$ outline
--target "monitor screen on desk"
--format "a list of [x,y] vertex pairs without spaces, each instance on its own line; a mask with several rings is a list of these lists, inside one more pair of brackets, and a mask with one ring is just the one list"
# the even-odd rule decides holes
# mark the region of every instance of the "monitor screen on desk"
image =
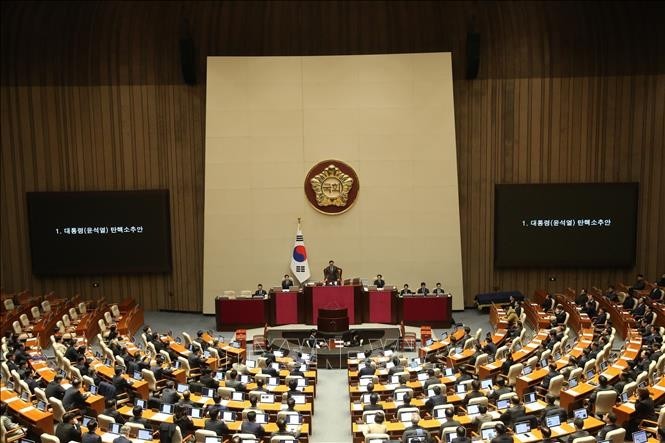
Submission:
[[191,410],[191,414],[190,414],[192,418],[202,418],[202,409],[198,408],[192,408]]
[[142,399],[136,399],[135,401],[135,405],[140,407],[144,409],[146,408],[146,401]]
[[583,408],[578,409],[574,410],[574,418],[577,418],[586,419],[588,416],[587,410]]
[[633,435],[633,443],[647,443],[648,440],[646,432],[647,431],[641,431],[633,432],[632,437]]
[[525,366],[522,371],[522,375],[525,376],[531,374],[533,370],[531,366]]
[[550,415],[545,417],[546,425],[550,428],[560,426],[561,422],[560,417],[557,413],[556,415]]
[[122,425],[119,423],[111,423],[108,432],[111,433],[120,435],[120,429]]
[[467,415],[474,415],[479,414],[479,406],[478,404],[474,404],[472,405],[468,405],[467,410]]
[[138,431],[137,438],[140,440],[147,441],[151,441],[154,439],[153,438],[151,430],[147,429],[138,429]]
[[481,380],[481,388],[484,389],[491,389],[493,385],[493,383],[492,379],[485,379]]
[[508,408],[510,404],[510,400],[509,399],[506,399],[502,400],[498,400],[497,403],[497,409],[499,409],[499,410]]
[[[306,402],[306,398],[304,394],[294,394],[290,397],[293,398],[296,404],[305,404]],[[364,394],[367,395],[372,395],[370,394]],[[366,402],[369,403],[369,401]]]
[[168,414],[172,414],[173,412],[173,404],[162,404],[160,410],[161,413]]
[[578,384],[578,380],[575,378],[573,378],[569,380],[568,384],[568,388],[573,388],[577,386]]
[[533,403],[536,402],[536,394],[533,392],[529,392],[531,393],[525,393],[523,399],[524,397],[524,403],[527,404]]
[[492,428],[481,429],[481,438],[484,440],[491,440],[496,437],[496,430]]
[[227,422],[231,422],[235,421],[235,412],[231,411],[223,411],[222,417],[223,421]]
[[178,393],[182,393],[188,390],[189,390],[189,386],[186,384],[179,383],[177,386],[177,391]]
[[515,424],[515,433],[518,434],[524,434],[529,432],[530,430],[530,426],[529,422],[520,422]]

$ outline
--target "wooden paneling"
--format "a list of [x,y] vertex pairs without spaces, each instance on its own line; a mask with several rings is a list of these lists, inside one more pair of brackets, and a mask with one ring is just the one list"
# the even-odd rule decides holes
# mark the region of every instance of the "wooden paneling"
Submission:
[[[51,289],[61,294],[103,295],[116,300],[133,295],[148,309],[200,310],[202,285],[204,136],[205,132],[205,56],[210,55],[305,55],[452,51],[453,60],[466,302],[476,293],[498,288],[528,291],[547,286],[550,274],[557,277],[552,290],[631,279],[637,270],[653,278],[665,270],[665,203],[663,178],[665,142],[665,2],[405,2],[401,1],[323,2],[23,2],[2,2],[0,123],[1,161],[0,194],[1,286],[8,291],[29,288],[36,294]],[[495,271],[492,264],[493,187],[495,183],[603,181],[639,181],[641,190],[637,266],[629,270],[581,270]],[[160,276],[38,279],[31,276],[24,192],[35,190],[78,190],[164,188],[170,189],[174,273]],[[182,30],[188,28],[197,49],[198,86],[182,85],[178,43]],[[479,80],[464,81],[465,37],[470,28],[481,33],[481,60]]]

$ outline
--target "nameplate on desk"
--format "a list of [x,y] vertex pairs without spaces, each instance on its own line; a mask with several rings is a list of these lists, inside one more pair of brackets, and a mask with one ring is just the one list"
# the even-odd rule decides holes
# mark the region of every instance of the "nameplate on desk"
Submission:
[[150,417],[150,420],[159,421],[164,421],[171,417],[172,417],[172,415],[163,413],[155,413],[154,415]]
[[28,407],[23,408],[18,411],[21,413],[26,413],[36,409],[32,406],[28,406]]

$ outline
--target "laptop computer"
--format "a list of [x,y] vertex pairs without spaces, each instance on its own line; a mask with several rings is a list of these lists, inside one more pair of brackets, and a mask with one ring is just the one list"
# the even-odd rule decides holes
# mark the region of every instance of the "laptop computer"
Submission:
[[456,387],[456,393],[458,394],[462,394],[466,393],[466,388],[467,388],[466,384],[457,384]]
[[546,424],[550,429],[559,427],[561,424],[561,417],[557,414],[553,415],[550,415],[545,417],[545,422]]
[[446,367],[444,370],[444,374],[446,377],[450,377],[454,375],[454,370],[455,369]]
[[432,397],[436,395],[433,389],[431,388],[430,387],[427,391],[427,397]]
[[216,390],[213,388],[202,388],[201,394],[203,398],[204,397],[210,398],[214,397]]
[[479,406],[478,404],[474,404],[472,405],[468,405],[467,408],[467,415],[476,415],[480,413],[479,410]]
[[279,384],[279,378],[277,377],[269,377],[267,382],[268,386],[278,386]]
[[445,416],[445,414],[446,408],[440,408],[434,410],[434,418],[438,419],[446,417]]
[[361,403],[369,404],[370,402],[370,400],[371,394],[367,393],[366,394],[362,394],[360,399]]
[[640,430],[642,431],[633,432],[632,436],[633,438],[633,443],[647,443],[648,439],[647,436],[646,431]]
[[577,386],[578,384],[578,380],[575,378],[573,378],[568,381],[568,388],[573,388]]
[[274,394],[261,394],[259,399],[260,403],[273,403],[275,402],[275,398]]
[[203,413],[202,409],[198,408],[191,408],[190,414],[192,418],[202,418],[202,413]]
[[297,386],[300,387],[305,387],[307,386],[307,382],[305,378],[298,378],[297,381]]
[[98,391],[98,387],[95,385],[91,385],[89,388],[90,393],[93,395],[97,395]]
[[160,412],[164,414],[173,414],[173,404],[162,404],[160,408]]
[[[296,404],[305,404],[306,402],[306,398],[304,394],[293,394],[292,393],[291,398],[293,398]],[[366,394],[364,395],[368,395],[370,394]],[[367,402],[369,403],[369,399]]]
[[508,399],[504,399],[502,400],[498,400],[497,403],[497,409],[502,410],[502,409],[506,409],[508,408],[510,404],[510,400]]
[[575,409],[574,412],[574,418],[578,418],[585,419],[588,417],[588,413],[586,409],[585,408],[581,408],[579,409]]
[[629,401],[629,396],[627,392],[622,392],[624,393],[620,394],[620,401],[621,403],[625,403]]
[[225,376],[224,372],[220,371],[219,371],[215,373],[214,379],[218,381],[219,381],[223,380]]
[[22,390],[20,397],[22,401],[26,402],[30,402],[30,394],[29,392],[24,390],[23,392]]
[[431,346],[434,342],[435,341],[431,338],[430,338],[426,340],[425,346]]
[[496,430],[493,428],[487,428],[481,430],[481,436],[482,440],[491,440],[496,437]]
[[375,421],[375,416],[380,413],[377,411],[372,413],[363,414],[363,420],[365,424],[374,423]]
[[143,377],[141,372],[139,371],[134,371],[133,376],[134,379],[137,380],[142,380]]
[[287,418],[287,424],[294,425],[298,425],[302,423],[302,417],[299,415],[294,414],[290,414],[286,416]]
[[400,415],[399,420],[403,423],[410,423],[413,412],[401,412]]
[[609,362],[606,360],[605,360],[601,362],[599,366],[601,371],[605,371],[609,365]]
[[525,366],[522,371],[522,376],[524,376],[528,375],[532,373],[533,369],[531,366]]
[[515,432],[515,434],[527,437],[528,438],[532,438],[531,434],[529,434],[530,429],[531,431],[530,423],[527,421],[523,422],[520,422],[516,423],[514,428]]
[[420,382],[427,380],[429,377],[427,373],[421,372],[422,373],[418,373],[417,377],[418,381],[422,381]]
[[120,430],[122,425],[119,423],[111,423],[108,430],[109,433],[120,435]]
[[398,384],[400,383],[399,376],[395,375],[391,376],[391,383],[394,384]]
[[590,370],[586,372],[585,376],[586,380],[591,380],[595,375],[595,371],[591,370]]
[[182,393],[188,390],[189,390],[189,386],[186,384],[179,383],[177,386],[177,391],[178,393]]
[[242,392],[233,392],[232,396],[232,400],[237,401],[243,401],[244,399],[244,393]]
[[204,443],[222,443],[222,438],[220,437],[206,436],[208,437],[205,437]]
[[36,408],[41,411],[44,412],[48,411],[47,410],[47,406],[45,402],[41,400],[39,401],[38,402]]
[[256,361],[254,360],[246,360],[245,363],[246,367],[249,369],[255,368],[256,366]]
[[153,439],[152,433],[150,429],[138,429],[137,435],[137,439],[144,441],[152,441]]
[[399,392],[395,392],[395,400],[398,401],[404,401],[404,397],[409,393],[406,391],[397,391]]
[[245,384],[249,383],[249,376],[247,375],[241,375],[240,377],[240,381]]
[[448,336],[448,332],[442,332],[440,339],[441,340],[443,340],[447,338]]
[[542,359],[540,362],[540,366],[543,368],[544,368],[548,367],[548,363],[546,359]]
[[457,433],[455,432],[450,433],[446,434],[446,443],[452,443],[452,442],[456,437],[457,439]]
[[135,406],[138,406],[144,409],[146,408],[146,401],[142,399],[136,399],[135,402]]
[[523,397],[523,400],[525,404],[530,404],[536,402],[536,394],[533,392],[529,392],[531,393],[525,393]]
[[222,416],[222,420],[225,422],[231,422],[235,421],[236,416],[235,412],[231,411],[223,411]]
[[269,420],[268,414],[262,413],[257,413],[256,416],[256,423],[261,424],[267,424]]
[[483,379],[485,380],[481,380],[481,388],[484,389],[491,389],[493,385],[493,381],[490,379]]

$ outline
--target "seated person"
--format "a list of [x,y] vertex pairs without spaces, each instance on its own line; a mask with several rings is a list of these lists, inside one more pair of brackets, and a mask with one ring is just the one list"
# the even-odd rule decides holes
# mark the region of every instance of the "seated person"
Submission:
[[526,411],[525,407],[521,403],[520,398],[516,395],[511,398],[511,407],[506,410],[500,417],[501,421],[508,426],[512,426],[518,419],[526,415]]
[[243,421],[240,429],[240,433],[245,433],[252,434],[259,438],[263,438],[265,434],[265,430],[261,424],[256,423],[256,411],[251,411],[247,412],[246,419],[247,420]]
[[367,429],[366,434],[383,434],[387,433],[387,428],[385,424],[385,416],[383,412],[374,415],[374,423],[367,423]]
[[414,293],[409,289],[409,285],[408,284],[404,284],[403,288],[400,292],[400,295],[404,296],[405,295],[410,295]]
[[116,399],[107,399],[105,403],[106,408],[103,410],[102,414],[106,415],[110,417],[114,418],[116,423],[124,424],[126,421],[124,417],[117,409],[116,404]]
[[452,443],[472,443],[472,439],[468,437],[467,436],[466,428],[463,426],[458,426],[456,430],[456,434],[457,436],[452,441]]
[[82,442],[82,435],[76,412],[66,412],[62,418],[62,423],[57,426],[55,436],[62,442]]
[[257,286],[257,290],[253,293],[252,297],[255,298],[265,298],[266,294],[267,296],[267,291],[264,290],[262,284],[258,284]]
[[287,430],[287,423],[284,417],[281,417],[277,419],[276,423],[278,430],[272,433],[270,437],[279,436],[291,436],[296,437],[295,433],[291,432]]
[[417,291],[417,293],[421,295],[425,295],[429,294],[430,290],[426,287],[426,283],[425,282],[421,282],[420,287]]
[[142,417],[143,412],[143,408],[140,406],[134,406],[132,410],[132,418],[130,418],[129,422],[134,423],[142,424],[146,429],[151,429],[151,427],[150,423],[147,419]]
[[512,435],[508,435],[508,428],[502,423],[498,423],[495,427],[495,429],[497,436],[492,439],[490,443],[513,443],[514,440]]
[[584,420],[580,418],[575,418],[573,422],[575,428],[575,432],[571,434],[568,438],[568,443],[572,443],[576,438],[580,438],[585,437],[590,435],[589,432],[584,430]]
[[365,411],[378,410],[383,410],[383,406],[379,404],[378,403],[379,397],[377,393],[371,393],[370,396],[370,403],[363,406],[363,412]]
[[442,287],[442,285],[439,281],[438,283],[437,281],[435,289],[432,292],[432,294],[438,295],[442,295],[446,293]]
[[444,392],[443,394],[440,386],[436,385],[432,389],[435,395],[428,398],[426,402],[425,401],[425,406],[431,413],[435,406],[443,405],[447,403],[447,398]]
[[208,414],[209,418],[205,421],[204,425],[204,429],[215,432],[220,437],[225,435],[229,433],[228,427],[224,421],[217,419],[220,411],[217,409],[211,409]]
[[441,424],[440,428],[439,433],[442,434],[443,430],[448,427],[454,427],[461,426],[460,422],[454,419],[454,414],[455,412],[453,408],[448,408],[446,409],[445,410],[445,414],[446,420]]
[[419,425],[420,417],[418,413],[413,413],[411,420],[411,426],[407,427],[404,432],[402,438],[401,443],[411,443],[418,440],[418,443],[431,443],[431,437],[429,432],[424,428]]

